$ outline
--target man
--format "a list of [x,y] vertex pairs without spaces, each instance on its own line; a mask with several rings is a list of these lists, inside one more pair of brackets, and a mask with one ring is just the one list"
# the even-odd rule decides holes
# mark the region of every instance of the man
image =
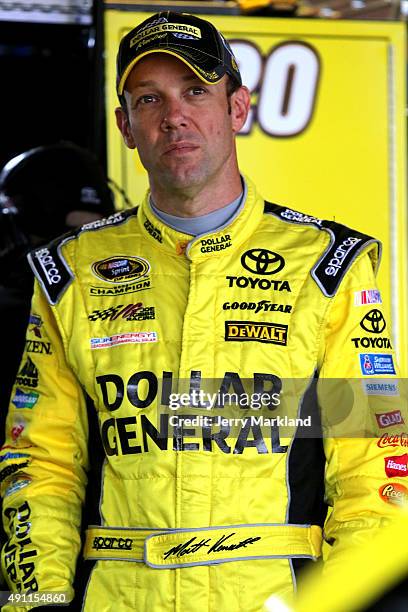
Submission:
[[[384,473],[384,458],[391,453],[375,436],[383,433],[397,445],[405,415],[380,296],[374,281],[378,242],[358,232],[265,202],[250,181],[239,175],[234,138],[245,123],[250,101],[232,52],[222,35],[208,22],[193,16],[166,11],[150,17],[123,38],[118,55],[118,126],[128,147],[137,149],[149,176],[150,190],[139,209],[117,214],[30,254],[37,279],[32,307],[50,343],[50,354],[31,355],[32,371],[37,371],[36,407],[20,409],[11,403],[8,431],[17,415],[23,413],[28,425],[16,441],[7,438],[15,456],[4,461],[5,528],[11,536],[3,551],[3,569],[13,590],[65,591],[71,599],[75,565],[81,546],[79,531],[86,470],[97,454],[95,431],[88,442],[88,423],[82,390],[91,396],[97,410],[104,457],[89,504],[94,510],[83,551],[88,574],[84,611],[179,610],[259,610],[272,593],[284,598],[295,591],[298,571],[303,564],[319,557],[327,502],[332,508],[325,530],[327,564],[339,563],[353,538],[368,538],[387,516],[393,516],[406,490],[396,468]],[[313,396],[317,374],[323,429],[332,436],[322,441]],[[381,339],[382,349],[361,350],[362,338]],[[33,381],[33,373],[17,383],[26,391]]]

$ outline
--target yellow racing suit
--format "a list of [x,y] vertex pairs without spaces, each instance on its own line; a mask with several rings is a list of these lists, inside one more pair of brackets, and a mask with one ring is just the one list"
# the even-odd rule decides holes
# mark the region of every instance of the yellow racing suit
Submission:
[[[381,298],[374,279],[380,245],[360,232],[263,201],[250,182],[246,199],[227,226],[194,238],[167,227],[151,212],[148,196],[141,206],[86,226],[29,255],[36,281],[24,353],[10,403],[5,444],[0,459],[4,526],[9,538],[2,550],[2,569],[12,591],[63,592],[71,599],[77,557],[87,572],[84,612],[260,610],[271,594],[286,596],[295,591],[299,567],[320,556],[323,525],[325,564],[334,564],[351,542],[365,540],[406,501],[406,413]],[[85,533],[81,542],[81,511],[89,469],[90,473]]]

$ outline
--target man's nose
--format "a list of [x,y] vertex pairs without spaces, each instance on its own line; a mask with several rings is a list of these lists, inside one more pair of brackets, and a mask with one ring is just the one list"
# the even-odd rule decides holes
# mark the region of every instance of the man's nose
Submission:
[[188,123],[183,103],[180,99],[168,99],[163,110],[163,117],[161,123],[161,128],[165,131],[182,127],[187,127]]

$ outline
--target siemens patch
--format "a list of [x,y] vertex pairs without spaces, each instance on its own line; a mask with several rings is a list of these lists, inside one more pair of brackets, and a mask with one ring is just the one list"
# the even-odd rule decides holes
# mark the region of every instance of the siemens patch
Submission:
[[376,396],[380,395],[389,396],[399,396],[399,390],[397,382],[382,380],[375,381],[370,381],[363,380],[362,382],[364,391],[368,395],[372,395]]

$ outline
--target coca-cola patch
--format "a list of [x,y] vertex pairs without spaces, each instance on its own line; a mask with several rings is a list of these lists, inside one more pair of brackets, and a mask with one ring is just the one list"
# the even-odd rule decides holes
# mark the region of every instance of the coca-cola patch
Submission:
[[408,448],[408,432],[403,432],[396,435],[393,434],[391,435],[387,433],[382,434],[382,435],[377,442],[377,446],[380,448],[384,448],[388,446],[395,447],[401,446]]
[[378,425],[381,429],[391,426],[399,425],[400,424],[405,424],[400,410],[393,411],[379,414],[375,414]]
[[404,455],[387,457],[385,459],[385,472],[388,477],[404,477],[408,475],[408,455],[406,452]]

